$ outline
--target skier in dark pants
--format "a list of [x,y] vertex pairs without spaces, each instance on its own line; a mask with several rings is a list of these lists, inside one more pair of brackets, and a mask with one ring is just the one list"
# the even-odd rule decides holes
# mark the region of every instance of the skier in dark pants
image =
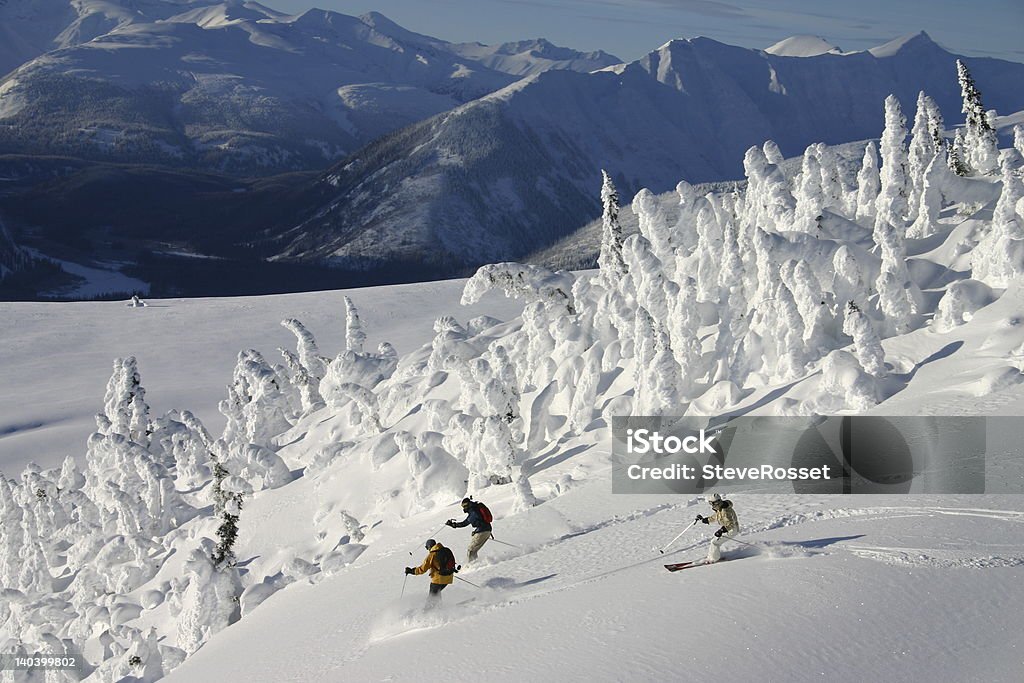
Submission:
[[418,575],[429,572],[431,582],[426,607],[429,609],[438,605],[441,597],[441,591],[447,586],[454,582],[454,573],[444,574],[438,560],[438,554],[444,547],[433,539],[428,539],[424,545],[428,553],[423,563],[418,567],[406,567],[404,572],[408,575]]
[[472,525],[474,529],[471,536],[471,540],[467,550],[466,564],[476,561],[479,550],[492,536],[491,517],[490,513],[482,503],[466,498],[462,500],[462,508],[467,514],[466,519],[461,522],[457,522],[452,518],[445,523],[452,528],[459,528]]

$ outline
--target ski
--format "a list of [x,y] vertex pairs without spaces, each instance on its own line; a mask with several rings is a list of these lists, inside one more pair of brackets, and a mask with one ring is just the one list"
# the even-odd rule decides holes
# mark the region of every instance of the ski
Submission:
[[[671,572],[679,571],[685,569],[702,566],[710,564],[717,564],[715,563],[710,563],[706,561],[692,561],[680,563],[664,565],[667,570]],[[720,562],[724,561],[724,559],[718,561]]]

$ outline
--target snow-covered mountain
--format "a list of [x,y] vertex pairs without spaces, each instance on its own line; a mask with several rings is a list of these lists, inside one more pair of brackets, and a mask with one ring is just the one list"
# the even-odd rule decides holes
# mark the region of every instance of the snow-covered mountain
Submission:
[[26,62],[52,50],[71,47],[84,43],[119,27],[134,23],[159,20],[177,13],[191,4],[192,0],[6,0],[0,3],[0,78]]
[[456,53],[497,70],[519,76],[527,76],[549,70],[567,70],[587,72],[622,63],[620,59],[601,50],[585,53],[557,46],[544,39],[539,39],[509,42],[494,46],[472,43],[455,44],[450,47]]
[[[469,55],[472,50],[405,30],[376,12],[358,18],[317,9],[290,17],[253,2],[179,4],[150,0],[138,10],[103,5],[74,20],[93,29],[90,33],[68,28],[50,47],[61,48],[33,58],[0,82],[0,152],[54,153],[123,161],[140,161],[208,168],[239,173],[321,167],[377,137],[508,85],[518,77],[483,64],[492,56],[482,47],[481,60]],[[590,68],[618,61],[605,55],[586,55],[550,46],[555,56],[519,54],[510,67],[527,71],[548,68]],[[65,13],[55,12],[51,20],[56,26],[65,20]],[[38,27],[34,14],[23,20]]]
[[[377,141],[326,173],[320,186],[332,195],[311,218],[280,235],[282,259],[327,259],[339,264],[382,262],[397,256],[474,265],[491,260],[518,257],[547,245],[596,216],[598,208],[593,198],[601,167],[609,170],[627,196],[644,186],[658,193],[670,189],[680,176],[693,183],[741,178],[744,149],[774,139],[786,156],[796,155],[812,142],[838,143],[868,139],[882,127],[878,102],[894,92],[910,114],[919,90],[929,92],[950,121],[960,118],[960,94],[956,79],[955,58],[922,32],[872,52],[791,57],[726,45],[709,39],[674,40],[637,61],[591,73],[555,71],[536,74],[495,93]],[[970,59],[970,64],[988,105],[1004,112],[1024,109],[1024,64],[988,59]]]

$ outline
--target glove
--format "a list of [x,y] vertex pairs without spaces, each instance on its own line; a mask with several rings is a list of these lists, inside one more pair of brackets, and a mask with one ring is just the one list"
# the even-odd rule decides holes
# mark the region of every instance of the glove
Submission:
[[405,574],[408,575],[413,575],[415,572],[414,568],[409,567],[405,567]]
[[723,526],[714,533],[715,538],[721,538],[722,536],[728,532],[727,528]]
[[454,528],[456,523],[454,519],[450,519],[445,522],[446,526],[448,526]]
[[705,524],[709,524],[709,518],[698,515],[697,517],[698,521],[702,522]]

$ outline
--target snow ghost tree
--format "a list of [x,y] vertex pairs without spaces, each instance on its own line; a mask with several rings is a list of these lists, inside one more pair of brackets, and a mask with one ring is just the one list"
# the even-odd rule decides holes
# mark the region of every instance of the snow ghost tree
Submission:
[[857,359],[866,372],[875,377],[883,377],[886,373],[884,362],[884,352],[881,342],[870,321],[853,301],[849,301],[846,306],[843,332],[854,339],[854,351]]
[[213,635],[237,619],[238,609],[238,599],[241,593],[241,586],[237,571],[234,567],[225,567],[212,560],[215,553],[213,540],[203,538],[199,548],[194,549],[185,562],[184,569],[188,582],[181,599],[181,610],[178,616],[178,646],[189,654],[194,653]]
[[980,174],[995,174],[998,170],[998,150],[996,132],[989,122],[987,114],[982,104],[981,96],[966,65],[959,58],[956,63],[958,79],[961,87],[962,103],[962,111],[965,116],[963,143],[960,160],[967,168]]
[[104,411],[108,424],[99,430],[105,434],[120,434],[144,446],[148,444],[149,432],[149,407],[145,400],[145,390],[141,385],[135,357],[115,359],[112,376],[108,382],[104,402]]
[[784,160],[783,156],[777,144],[772,140],[767,140],[763,145],[763,153],[769,163],[777,166],[781,164]]
[[346,309],[346,350],[358,353],[362,353],[366,337],[358,312],[354,304],[348,296],[344,296],[344,301]]
[[602,169],[602,188],[601,192],[602,212],[602,238],[598,264],[603,274],[607,271],[609,279],[605,285],[612,284],[619,278],[626,275],[626,267],[622,257],[623,234],[619,219],[619,198],[615,187],[608,173]]
[[885,99],[885,126],[880,143],[881,158],[880,191],[876,203],[878,217],[901,229],[907,214],[909,189],[907,152],[904,143],[907,134],[904,117],[896,96],[890,95]]
[[996,288],[1005,288],[1014,280],[1024,275],[1024,219],[1016,213],[1016,207],[1024,195],[1024,189],[1009,160],[1005,158],[1002,165],[1002,190],[993,212],[992,222],[988,232],[971,253],[972,274],[974,278]]
[[943,151],[942,138],[942,117],[935,102],[922,91],[918,95],[917,108],[911,134],[911,140],[908,152],[909,191],[907,220],[912,223],[916,220],[924,187],[926,171],[933,159]]

